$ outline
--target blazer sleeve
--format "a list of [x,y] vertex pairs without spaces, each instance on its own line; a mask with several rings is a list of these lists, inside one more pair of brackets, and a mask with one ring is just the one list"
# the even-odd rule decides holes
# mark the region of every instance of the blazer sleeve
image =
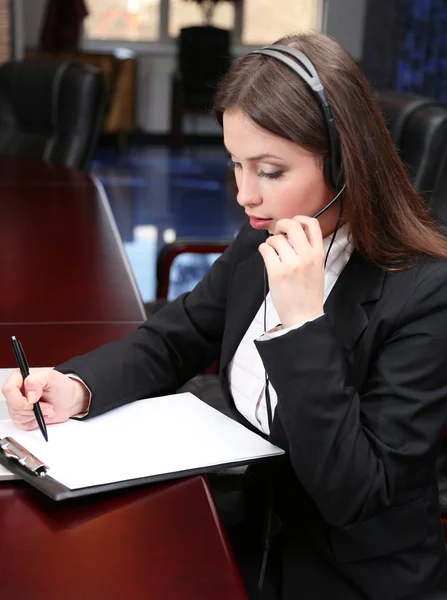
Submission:
[[135,400],[174,392],[184,383],[219,357],[224,328],[227,291],[232,262],[246,231],[245,226],[235,240],[217,261],[191,293],[184,294],[158,311],[132,333],[124,338],[107,344],[82,356],[75,357],[55,368],[64,374],[73,373],[80,377],[91,391],[92,397],[88,417],[94,416]]
[[347,384],[346,358],[326,315],[280,337],[256,343],[271,381],[278,395],[277,412],[286,435],[291,462],[295,473],[315,502],[325,520],[334,526],[346,527],[374,516],[393,503],[405,500],[405,495],[418,493],[432,481],[434,466],[443,429],[447,419],[447,299],[446,268],[430,271],[408,295],[399,320],[390,336],[373,355],[366,380],[359,391]]

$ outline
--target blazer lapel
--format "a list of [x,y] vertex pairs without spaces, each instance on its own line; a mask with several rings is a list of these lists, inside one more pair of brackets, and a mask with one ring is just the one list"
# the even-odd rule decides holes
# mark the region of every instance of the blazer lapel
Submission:
[[[256,250],[244,261],[238,264],[234,272],[231,287],[234,291],[228,302],[227,311],[227,323],[221,353],[221,369],[225,368],[232,358],[240,342],[264,300],[264,263],[260,253]],[[266,278],[266,288],[268,292],[268,282]]]
[[[348,356],[350,352],[368,325],[368,315],[366,309],[367,304],[378,300],[382,293],[386,272],[378,267],[369,263],[354,251],[346,266],[338,278],[324,305],[325,311],[332,325],[337,339],[343,348],[351,368],[355,365],[354,371],[356,379],[361,377],[361,371],[354,355]],[[284,448],[286,438],[282,424],[276,410],[269,439],[276,444]]]
[[346,266],[340,275],[326,302],[324,307],[334,329],[338,339],[346,351],[350,351],[365,329],[368,323],[368,317],[363,306],[370,302],[377,301],[381,295],[386,272],[378,267],[366,261],[355,250]]

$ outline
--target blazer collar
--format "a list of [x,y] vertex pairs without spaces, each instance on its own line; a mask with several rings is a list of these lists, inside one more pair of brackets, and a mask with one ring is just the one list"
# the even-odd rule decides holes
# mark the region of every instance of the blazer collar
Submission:
[[[368,323],[368,318],[363,305],[379,300],[382,292],[386,272],[365,260],[358,252],[354,251],[346,266],[338,278],[324,306],[325,312],[330,320],[337,338],[346,351],[350,351],[363,332]],[[264,298],[264,264],[257,247],[266,237],[261,234],[255,244],[255,248],[246,259],[240,262],[235,269],[233,278],[232,287],[241,292],[237,299],[238,309],[231,310],[231,319],[228,323],[227,338],[222,346],[221,367],[225,368],[232,358],[243,336],[258,310]]]

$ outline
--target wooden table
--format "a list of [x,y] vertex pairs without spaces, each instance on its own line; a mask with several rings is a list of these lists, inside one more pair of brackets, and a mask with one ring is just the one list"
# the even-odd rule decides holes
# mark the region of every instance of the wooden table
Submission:
[[[6,597],[52,600],[90,598],[97,600],[145,599],[164,600],[248,600],[205,480],[196,477],[162,486],[151,486],[57,503],[21,482],[0,483],[0,592]],[[0,300],[0,367],[16,367],[9,338],[15,334],[22,342],[31,366],[52,366],[127,334],[146,318],[143,306],[108,204],[101,187],[85,174],[35,160],[0,156],[0,279],[3,285]]]
[[138,326],[139,322],[115,323],[73,323],[30,323],[20,324],[0,323],[0,367],[16,367],[14,356],[10,340],[13,334],[22,342],[30,367],[55,366],[77,355],[83,354],[111,341],[121,338],[130,333]]
[[61,166],[28,159],[0,156],[0,279],[2,283],[2,293],[0,301],[0,323],[63,322],[133,322],[145,320],[145,311],[113,217],[102,186],[86,174]]
[[78,600],[82,598],[100,600],[248,600],[232,555],[228,548],[224,531],[204,479],[197,477],[172,484],[70,501],[56,503],[21,483],[0,485],[0,553],[2,557],[0,587],[3,597],[39,600]]

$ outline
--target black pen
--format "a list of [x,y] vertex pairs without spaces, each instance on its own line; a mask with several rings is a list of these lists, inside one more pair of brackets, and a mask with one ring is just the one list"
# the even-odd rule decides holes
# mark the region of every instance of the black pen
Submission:
[[[12,336],[11,340],[16,359],[24,381],[29,375],[29,368],[27,360],[22,347],[19,340],[14,336]],[[45,440],[48,442],[48,436],[46,426],[41,410],[40,406],[38,402],[33,404],[33,411],[38,424],[40,430]]]

